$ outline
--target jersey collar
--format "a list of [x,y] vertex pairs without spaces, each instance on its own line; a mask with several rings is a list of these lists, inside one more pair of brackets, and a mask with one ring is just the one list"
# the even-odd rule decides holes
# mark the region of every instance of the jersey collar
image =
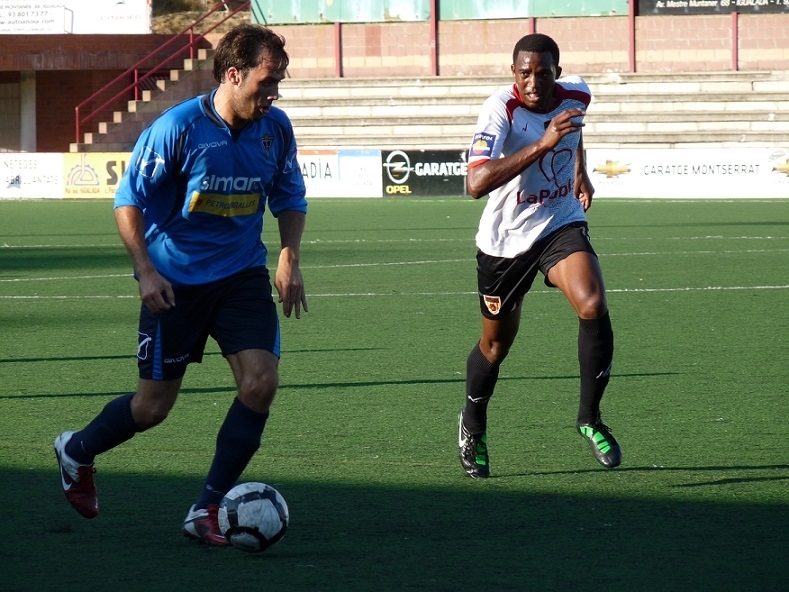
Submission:
[[224,120],[219,116],[214,107],[214,97],[217,91],[215,90],[210,93],[202,96],[201,101],[204,113],[213,124],[219,127],[227,129],[228,127]]

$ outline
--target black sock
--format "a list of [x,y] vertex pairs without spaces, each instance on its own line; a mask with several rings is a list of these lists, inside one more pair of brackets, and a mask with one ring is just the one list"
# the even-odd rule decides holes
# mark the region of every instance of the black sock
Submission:
[[139,430],[131,411],[131,399],[135,393],[129,393],[116,398],[106,404],[102,411],[83,429],[75,433],[65,447],[66,454],[80,464],[91,464],[96,456],[132,438]]
[[487,419],[487,407],[497,382],[500,364],[491,364],[483,354],[477,343],[470,353],[467,360],[466,395],[466,401],[463,416],[463,421],[466,428],[471,434],[479,434],[486,431]]
[[579,319],[578,354],[580,369],[580,401],[578,415],[578,421],[582,423],[590,423],[596,421],[599,416],[600,402],[610,377],[614,347],[614,337],[609,315],[607,311],[603,316],[597,319]]
[[215,454],[201,495],[196,505],[197,509],[219,504],[226,492],[232,488],[259,447],[269,413],[260,413],[246,406],[236,396],[217,435]]

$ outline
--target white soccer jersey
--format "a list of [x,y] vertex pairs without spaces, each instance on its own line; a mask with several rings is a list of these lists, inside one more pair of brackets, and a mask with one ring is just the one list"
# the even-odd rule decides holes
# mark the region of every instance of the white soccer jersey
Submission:
[[[538,239],[571,222],[584,221],[585,216],[582,205],[574,195],[575,173],[575,160],[580,134],[572,133],[563,137],[558,145],[509,182],[490,192],[487,203],[481,218],[476,239],[477,247],[488,255],[512,258],[527,251]],[[528,109],[524,104],[515,85],[498,91],[488,98],[483,105],[469,152],[469,169],[488,160],[511,155],[540,139],[552,118],[565,110],[572,108],[586,109],[592,99],[589,87],[581,77],[570,76],[556,81],[555,94],[558,102],[556,108],[544,113]]]

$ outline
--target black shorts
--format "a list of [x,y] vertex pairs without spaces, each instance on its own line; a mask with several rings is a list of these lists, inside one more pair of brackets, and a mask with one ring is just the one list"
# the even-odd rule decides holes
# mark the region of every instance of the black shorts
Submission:
[[596,256],[590,241],[587,224],[583,222],[575,222],[562,227],[540,239],[526,252],[514,258],[493,257],[478,250],[477,257],[477,273],[480,308],[482,315],[490,319],[496,319],[498,315],[512,312],[519,307],[526,293],[530,290],[538,270],[542,272],[547,286],[553,287],[547,277],[550,269],[557,263],[575,252],[588,252]]
[[196,286],[182,286],[174,289],[176,306],[168,311],[158,314],[152,314],[145,305],[141,306],[138,336],[138,366],[140,379],[169,380],[183,377],[188,363],[201,363],[208,335],[217,342],[224,356],[250,349],[262,349],[280,355],[280,329],[267,268],[257,267],[212,283]]

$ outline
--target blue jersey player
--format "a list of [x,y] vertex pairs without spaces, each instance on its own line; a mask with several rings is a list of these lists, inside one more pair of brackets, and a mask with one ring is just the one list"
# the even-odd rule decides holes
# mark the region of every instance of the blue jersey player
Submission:
[[272,105],[289,62],[282,38],[265,27],[247,24],[231,29],[216,47],[213,72],[219,88],[167,110],[140,136],[115,197],[115,214],[120,235],[132,261],[141,297],[138,350],[139,383],[136,392],[113,399],[81,431],[61,433],[54,442],[66,498],[81,515],[93,519],[99,511],[93,474],[95,457],[163,421],[174,406],[188,363],[200,362],[209,335],[218,344],[233,373],[238,392],[217,435],[215,453],[201,494],[191,507],[183,524],[184,535],[215,545],[227,545],[217,523],[217,508],[224,494],[233,487],[259,446],[277,386],[280,349],[279,323],[267,266],[267,250],[261,239],[265,207],[277,219],[281,246],[274,282],[285,317],[299,317],[308,307],[298,258],[306,213],[305,187],[298,163],[292,125],[284,113]]

